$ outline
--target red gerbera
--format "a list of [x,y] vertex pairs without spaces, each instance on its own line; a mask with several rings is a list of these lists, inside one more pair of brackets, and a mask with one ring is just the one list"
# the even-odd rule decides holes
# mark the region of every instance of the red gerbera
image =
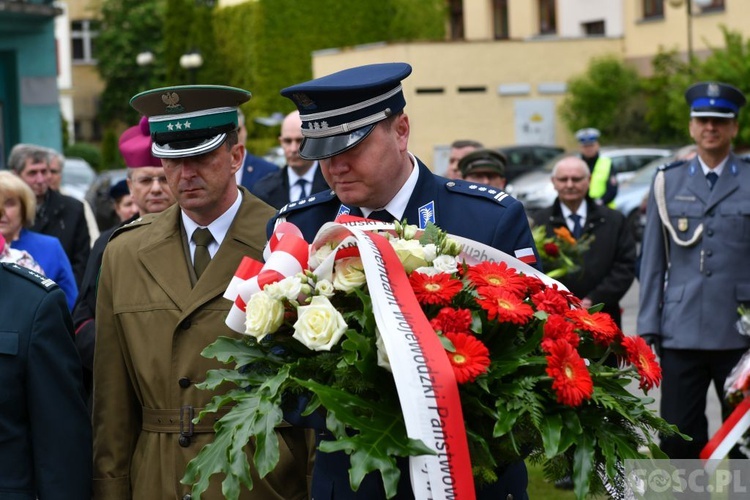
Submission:
[[439,312],[436,317],[430,321],[431,324],[436,331],[449,332],[468,332],[472,319],[470,310],[462,308],[456,309],[448,307],[444,307]]
[[568,303],[560,292],[554,288],[548,287],[530,296],[532,301],[538,310],[544,311],[550,314],[563,314],[569,310]]
[[485,286],[478,290],[480,297],[477,302],[483,309],[487,311],[488,319],[492,320],[496,318],[501,322],[507,322],[521,325],[527,323],[534,313],[532,307],[516,295],[510,292],[494,287]]
[[413,271],[409,278],[410,283],[413,289],[418,302],[423,305],[435,304],[438,305],[448,305],[456,294],[462,290],[462,283],[449,275],[444,273],[440,273],[432,276]]
[[550,354],[546,357],[548,365],[546,371],[549,376],[553,379],[552,386],[556,393],[558,402],[570,406],[579,406],[585,399],[589,399],[593,392],[593,382],[584,361],[573,347],[567,342],[562,340],[557,340],[550,347]]
[[566,342],[575,348],[579,345],[580,339],[579,335],[574,330],[574,325],[562,315],[556,314],[551,314],[548,318],[544,326],[544,332],[541,346],[543,350],[550,352],[551,347],[556,341],[561,340]]
[[461,384],[474,381],[480,375],[486,372],[490,363],[489,352],[486,346],[480,341],[471,335],[463,333],[455,333],[449,332],[444,334],[453,344],[455,348],[455,352],[448,352],[448,357],[454,371],[457,382]]
[[662,376],[662,371],[651,348],[640,336],[631,336],[623,339],[622,344],[626,351],[628,361],[636,367],[640,377],[640,388],[647,392],[651,388],[659,386]]
[[607,346],[614,341],[622,338],[623,334],[612,318],[608,314],[600,312],[592,314],[584,309],[575,309],[567,312],[565,316],[572,320],[575,327],[590,332],[595,342],[604,346]]
[[506,263],[483,262],[470,267],[467,273],[468,279],[478,287],[483,287],[483,286],[499,288],[512,293],[521,294],[525,293],[526,287],[526,282],[525,278],[517,273],[515,269],[509,268]]
[[550,243],[545,243],[543,246],[544,252],[551,258],[555,258],[559,257],[560,253],[559,248],[555,243],[549,242]]

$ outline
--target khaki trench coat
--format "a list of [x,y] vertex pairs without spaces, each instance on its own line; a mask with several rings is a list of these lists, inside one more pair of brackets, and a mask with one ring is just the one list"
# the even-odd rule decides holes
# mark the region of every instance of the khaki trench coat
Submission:
[[[94,498],[106,500],[133,499],[189,499],[190,486],[179,484],[188,463],[214,436],[205,429],[190,436],[180,435],[180,408],[187,426],[189,408],[203,408],[216,393],[197,389],[195,384],[204,380],[207,369],[225,367],[215,360],[202,357],[199,353],[218,336],[238,336],[223,323],[232,303],[222,296],[242,257],[247,256],[260,260],[265,242],[265,225],[274,210],[241,188],[243,199],[240,209],[219,249],[198,283],[192,288],[181,234],[179,206],[175,205],[161,214],[147,217],[117,232],[106,248],[99,283],[96,317],[96,344],[94,366]],[[253,468],[254,490],[242,492],[242,499],[294,499],[307,497],[308,450],[304,430],[290,427],[277,428],[281,455],[278,467],[261,482]],[[223,477],[215,476],[203,499],[223,499],[220,486]],[[157,426],[155,414],[163,421]]]

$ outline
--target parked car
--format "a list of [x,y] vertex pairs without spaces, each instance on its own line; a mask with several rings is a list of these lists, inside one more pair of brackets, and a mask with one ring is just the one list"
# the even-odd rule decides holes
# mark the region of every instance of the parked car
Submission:
[[[557,196],[550,179],[553,167],[565,154],[550,159],[541,169],[520,176],[506,187],[506,191],[517,199],[522,202],[528,214],[531,215],[536,211],[551,205]],[[670,156],[673,152],[672,148],[660,147],[610,147],[601,147],[600,155],[610,158],[617,173],[618,182],[623,183],[632,178],[636,170],[651,161]]]
[[65,158],[60,186],[63,191],[68,195],[82,201],[89,187],[96,177],[96,173],[89,163],[82,158]]
[[114,211],[113,203],[109,195],[109,190],[111,186],[126,178],[127,174],[127,169],[115,169],[101,172],[91,184],[85,196],[86,201],[88,201],[94,212],[98,226],[101,231],[108,229],[119,223],[119,219]]
[[498,151],[505,155],[508,161],[506,168],[506,180],[509,182],[523,174],[542,168],[548,160],[564,152],[562,147],[546,145],[531,144],[529,145],[514,145],[495,148]]

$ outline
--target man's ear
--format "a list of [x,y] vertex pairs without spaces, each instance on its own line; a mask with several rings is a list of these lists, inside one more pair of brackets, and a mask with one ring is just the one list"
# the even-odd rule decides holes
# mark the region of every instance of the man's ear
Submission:
[[399,150],[406,151],[408,148],[408,141],[410,130],[410,126],[408,116],[406,113],[401,113],[396,119],[393,125],[393,129],[395,130],[396,140],[399,145]]

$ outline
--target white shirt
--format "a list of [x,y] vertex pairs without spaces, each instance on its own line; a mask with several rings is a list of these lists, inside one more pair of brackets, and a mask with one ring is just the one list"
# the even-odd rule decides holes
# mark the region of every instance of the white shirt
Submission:
[[[565,220],[568,227],[572,234],[574,227],[574,222],[569,216],[574,213],[565,204],[561,202],[560,204],[562,215]],[[585,228],[587,208],[587,202],[585,198],[581,203],[578,209],[575,213],[580,216],[580,222],[581,228]]]
[[728,156],[714,168],[712,169],[707,166],[699,156],[698,159],[703,172],[704,176],[710,172],[713,172],[717,174],[717,176],[721,176],[728,159]]
[[[299,199],[303,199],[312,194],[313,181],[318,167],[318,163],[316,160],[303,176],[299,176],[291,167],[287,168],[289,184],[289,201],[295,201]],[[296,184],[299,179],[303,179],[307,181],[304,186],[305,192],[301,192],[302,187]]]
[[239,209],[242,201],[242,194],[238,191],[238,196],[234,203],[220,216],[207,226],[200,226],[186,215],[181,209],[181,218],[188,239],[191,258],[194,260],[194,256],[196,245],[192,238],[193,233],[200,227],[208,228],[213,237],[213,241],[208,245],[208,250],[211,257],[214,257],[227,233],[229,228]]
[[407,206],[418,180],[419,174],[419,170],[417,162],[413,155],[409,153],[412,163],[412,170],[410,175],[402,187],[385,207],[374,208],[366,207],[360,207],[364,217],[368,217],[373,211],[386,209],[396,220],[402,220]]

